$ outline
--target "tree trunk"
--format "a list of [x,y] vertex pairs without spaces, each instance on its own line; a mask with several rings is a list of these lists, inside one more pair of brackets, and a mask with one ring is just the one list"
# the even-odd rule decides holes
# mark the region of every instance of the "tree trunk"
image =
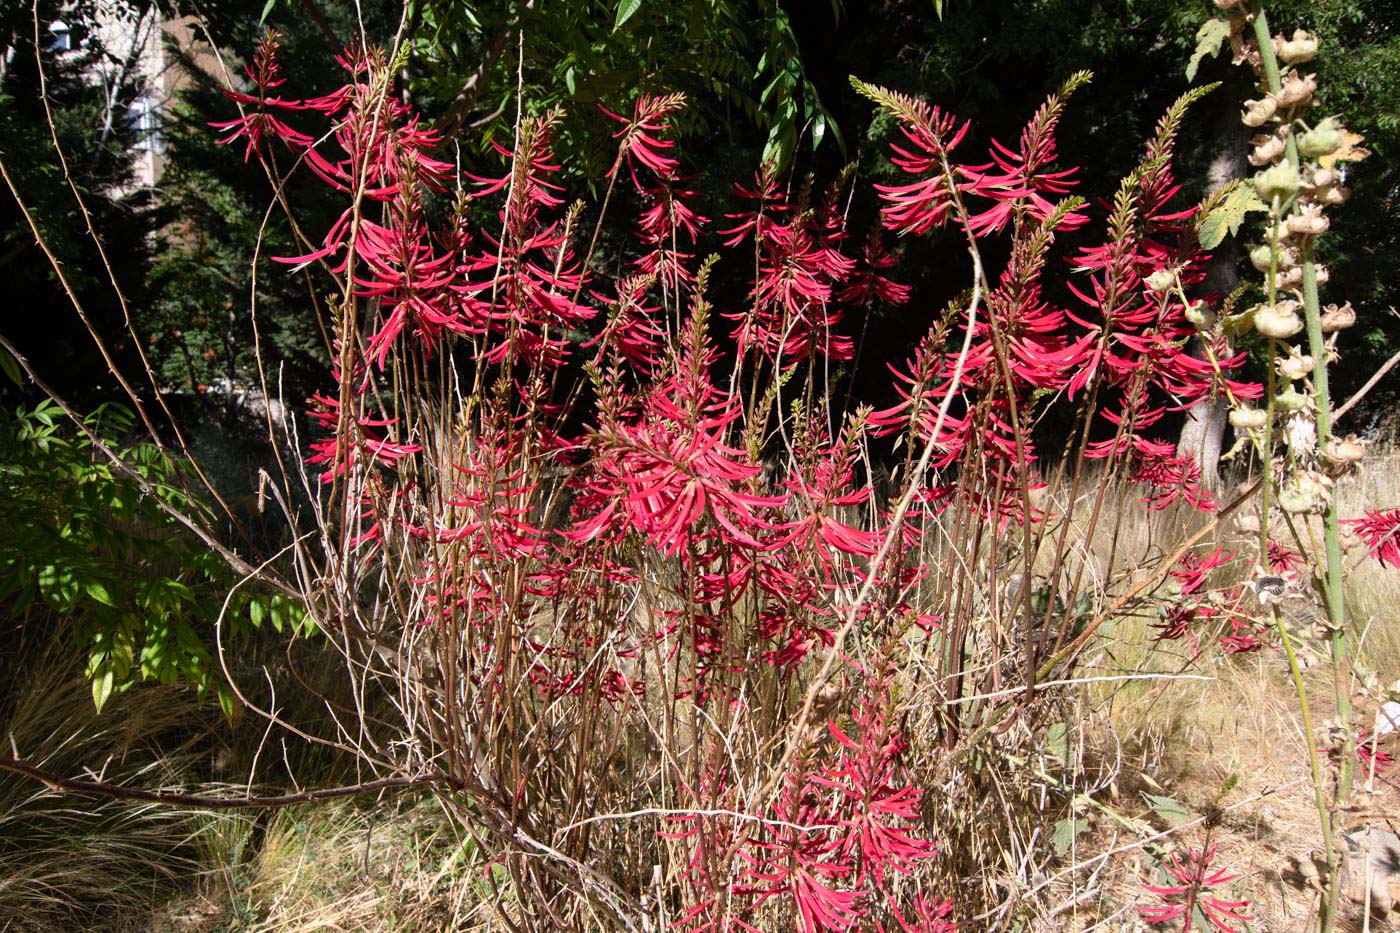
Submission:
[[[1201,487],[1212,490],[1220,487],[1219,464],[1229,408],[1224,397],[1204,397],[1189,408],[1177,445],[1177,456],[1189,456],[1199,466]],[[1239,120],[1239,104],[1234,95],[1221,91],[1210,119],[1212,133],[1221,143],[1209,166],[1208,179],[1212,190],[1245,176],[1247,144],[1244,128]],[[1207,274],[1202,291],[1218,295],[1222,299],[1239,287],[1238,267],[1240,250],[1236,239],[1228,238],[1214,253],[1207,267]]]

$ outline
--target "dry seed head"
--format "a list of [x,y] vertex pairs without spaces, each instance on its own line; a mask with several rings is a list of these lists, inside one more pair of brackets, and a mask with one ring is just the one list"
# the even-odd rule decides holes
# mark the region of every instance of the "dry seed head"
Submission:
[[1287,445],[1296,457],[1311,456],[1316,452],[1317,444],[1316,424],[1310,411],[1300,409],[1289,413],[1286,417],[1284,432]]
[[1290,514],[1298,515],[1323,510],[1330,500],[1330,482],[1311,473],[1301,472],[1293,477],[1292,481],[1279,490],[1278,503],[1281,509]]
[[1260,244],[1251,249],[1249,256],[1251,263],[1258,272],[1267,273],[1270,271],[1272,263],[1272,251],[1269,245],[1265,244]]
[[1209,329],[1215,326],[1217,315],[1201,301],[1194,301],[1186,306],[1183,315],[1188,322],[1200,329]]
[[1320,167],[1314,170],[1309,181],[1310,186],[1317,188],[1326,188],[1341,182],[1340,174],[1335,169]]

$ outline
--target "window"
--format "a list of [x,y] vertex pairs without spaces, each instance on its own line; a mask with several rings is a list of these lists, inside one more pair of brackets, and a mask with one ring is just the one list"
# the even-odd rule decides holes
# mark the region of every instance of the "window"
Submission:
[[73,39],[71,30],[68,24],[61,20],[54,20],[49,27],[50,38],[49,49],[56,52],[73,51]]
[[144,95],[134,100],[130,108],[130,124],[135,137],[134,146],[137,150],[164,153],[164,143],[160,125],[160,104],[149,97]]

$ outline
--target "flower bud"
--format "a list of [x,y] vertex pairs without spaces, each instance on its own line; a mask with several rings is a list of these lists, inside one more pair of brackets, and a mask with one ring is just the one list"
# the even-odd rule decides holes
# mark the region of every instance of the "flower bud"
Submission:
[[1273,39],[1278,57],[1286,64],[1298,64],[1312,60],[1316,55],[1318,48],[1318,42],[1316,38],[1310,37],[1303,29],[1297,29],[1293,35],[1292,40],[1284,41],[1280,35]]
[[1209,329],[1215,325],[1217,318],[1216,314],[1201,301],[1194,301],[1187,305],[1183,313],[1185,319],[1199,329]]
[[1258,430],[1264,428],[1267,422],[1267,412],[1262,409],[1245,406],[1229,411],[1229,422],[1236,430]]
[[1325,306],[1320,317],[1321,330],[1325,334],[1330,334],[1354,326],[1356,319],[1356,313],[1349,301],[1339,307],[1333,303]]
[[1299,136],[1297,142],[1299,153],[1306,158],[1315,159],[1330,155],[1340,149],[1344,143],[1341,126],[1335,118],[1329,117],[1320,122],[1317,126]]
[[1245,102],[1245,110],[1240,118],[1247,127],[1259,127],[1272,118],[1277,110],[1277,102],[1270,96],[1257,101],[1249,100]]
[[1250,262],[1257,271],[1264,273],[1268,273],[1271,269],[1273,257],[1271,247],[1267,244],[1260,244],[1251,249],[1249,256]]
[[1283,136],[1279,134],[1258,135],[1251,139],[1252,151],[1248,157],[1250,164],[1257,167],[1270,164],[1282,157],[1286,149],[1286,144]]
[[1275,408],[1287,412],[1300,410],[1308,404],[1308,396],[1292,388],[1287,388],[1276,395],[1274,400]]
[[1330,482],[1324,477],[1311,473],[1300,472],[1284,487],[1279,491],[1279,505],[1283,510],[1292,514],[1300,514],[1324,509],[1331,497]]
[[1314,369],[1314,358],[1310,355],[1300,355],[1295,352],[1277,361],[1277,372],[1286,379],[1297,381],[1311,375]]
[[1300,179],[1296,169],[1291,163],[1283,162],[1256,174],[1253,179],[1255,189],[1260,198],[1268,204],[1275,196],[1283,200],[1295,193],[1300,185]]
[[1296,235],[1303,236],[1316,236],[1326,232],[1330,225],[1330,220],[1322,214],[1322,206],[1318,204],[1308,204],[1301,207],[1300,210],[1289,216],[1286,223],[1289,230]]
[[1285,300],[1273,305],[1260,305],[1254,311],[1254,326],[1263,337],[1274,339],[1288,339],[1300,332],[1304,324],[1296,312],[1297,302]]
[[1169,269],[1158,269],[1146,277],[1144,283],[1148,291],[1158,293],[1166,291],[1175,284],[1175,274]]

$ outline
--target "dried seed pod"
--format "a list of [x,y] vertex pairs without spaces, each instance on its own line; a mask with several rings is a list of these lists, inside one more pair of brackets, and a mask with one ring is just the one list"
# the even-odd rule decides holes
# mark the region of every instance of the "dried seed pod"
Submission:
[[1257,127],[1261,126],[1273,117],[1278,108],[1278,103],[1271,96],[1258,100],[1249,100],[1245,102],[1245,109],[1241,117],[1242,122],[1249,127]]
[[1279,359],[1276,364],[1278,373],[1285,378],[1294,381],[1302,379],[1312,374],[1314,367],[1314,358],[1309,355],[1301,355],[1295,352],[1288,356]]
[[1159,269],[1146,276],[1144,284],[1148,291],[1156,293],[1167,291],[1174,285],[1176,278],[1172,271],[1168,269]]
[[1319,189],[1329,187],[1338,183],[1341,181],[1340,174],[1334,169],[1320,167],[1313,171],[1309,181],[1310,186]]
[[1250,262],[1256,270],[1262,273],[1268,273],[1272,267],[1273,255],[1271,247],[1267,244],[1260,244],[1251,249],[1249,254]]
[[1301,288],[1303,276],[1301,267],[1293,267],[1279,272],[1274,278],[1274,288],[1279,291],[1284,291]]
[[1283,135],[1277,133],[1256,136],[1251,139],[1252,150],[1248,157],[1250,164],[1254,166],[1264,166],[1278,161],[1284,154],[1286,150],[1286,144]]
[[1320,317],[1321,328],[1324,334],[1329,334],[1354,326],[1356,319],[1356,313],[1349,301],[1339,307],[1335,304],[1326,305]]
[[1206,330],[1213,328],[1217,320],[1215,312],[1205,305],[1204,301],[1194,301],[1187,305],[1183,313],[1185,319],[1199,329]]
[[1258,430],[1264,428],[1267,423],[1267,411],[1247,406],[1242,407],[1231,410],[1228,417],[1231,425],[1238,430]]
[[1323,451],[1323,455],[1328,462],[1337,465],[1349,465],[1357,463],[1364,459],[1366,451],[1364,440],[1357,438],[1354,434],[1342,439],[1334,439],[1327,444]]
[[1274,36],[1274,43],[1277,56],[1286,64],[1297,64],[1309,61],[1315,57],[1318,50],[1318,39],[1311,37],[1305,30],[1297,29],[1290,40],[1284,40],[1282,36]]
[[1300,332],[1303,327],[1303,322],[1297,313],[1297,301],[1286,300],[1273,305],[1259,305],[1254,312],[1254,327],[1264,337],[1274,339],[1288,339]]
[[1350,189],[1340,186],[1334,186],[1318,190],[1315,195],[1318,202],[1324,205],[1331,206],[1337,205],[1345,202],[1350,197]]
[[1318,204],[1307,204],[1301,206],[1297,212],[1289,216],[1286,223],[1289,230],[1293,233],[1300,236],[1317,236],[1327,231],[1330,226],[1330,221],[1322,212],[1322,206]]
[[1291,72],[1283,77],[1280,89],[1277,93],[1272,95],[1278,108],[1292,108],[1309,104],[1317,88],[1317,79],[1315,75],[1310,74],[1303,76],[1295,72]]

